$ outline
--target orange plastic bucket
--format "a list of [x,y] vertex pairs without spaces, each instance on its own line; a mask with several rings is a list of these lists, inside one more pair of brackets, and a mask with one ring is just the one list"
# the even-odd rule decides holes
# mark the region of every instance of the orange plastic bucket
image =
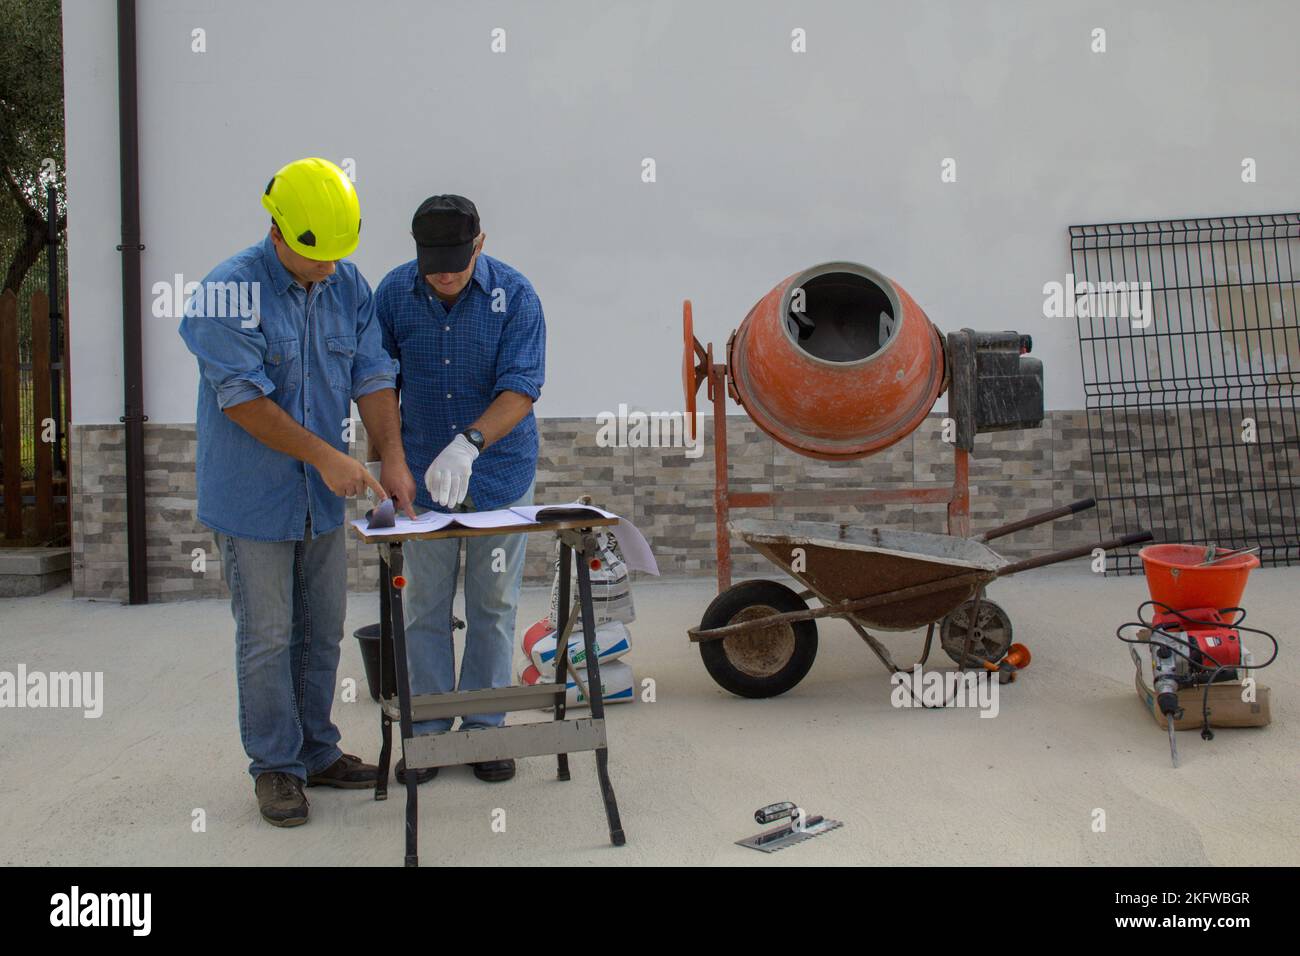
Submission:
[[[1239,606],[1250,571],[1261,564],[1255,554],[1240,554],[1204,567],[1196,567],[1205,560],[1206,546],[1187,544],[1160,544],[1146,547],[1139,552],[1152,599],[1176,610],[1207,608],[1220,609]],[[1221,554],[1233,549],[1217,548],[1215,554]]]

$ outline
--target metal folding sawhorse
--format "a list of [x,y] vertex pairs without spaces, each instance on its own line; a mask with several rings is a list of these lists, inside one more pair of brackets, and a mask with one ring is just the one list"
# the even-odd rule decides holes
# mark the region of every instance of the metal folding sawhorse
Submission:
[[[392,748],[392,723],[398,721],[406,770],[548,754],[557,755],[557,779],[569,781],[568,753],[593,750],[612,845],[623,846],[625,837],[608,771],[608,753],[600,669],[595,646],[595,629],[589,563],[598,552],[591,528],[617,524],[617,518],[585,517],[490,529],[447,528],[441,531],[371,537],[357,527],[361,540],[378,545],[381,558],[380,604],[381,746],[375,800],[386,800]],[[531,685],[411,697],[402,600],[404,586],[402,541],[552,531],[560,541],[559,613],[555,681]],[[415,736],[412,723],[473,713],[506,712],[554,706],[552,721]],[[586,660],[586,688],[591,716],[565,720],[566,678],[572,673],[581,687],[581,679],[568,658],[568,644],[576,609],[580,608]],[[418,866],[418,803],[416,773],[408,772],[406,785],[405,865]],[[577,554],[578,600],[571,603],[571,554]]]

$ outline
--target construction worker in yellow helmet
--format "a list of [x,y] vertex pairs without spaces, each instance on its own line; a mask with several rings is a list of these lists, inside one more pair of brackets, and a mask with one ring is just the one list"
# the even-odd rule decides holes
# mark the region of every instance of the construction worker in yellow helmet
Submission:
[[[403,455],[396,392],[397,363],[384,351],[370,286],[347,258],[358,246],[361,218],[357,191],[342,169],[322,158],[305,158],[281,167],[268,181],[260,201],[273,220],[266,238],[217,265],[188,302],[179,331],[199,365],[197,481],[199,521],[215,532],[234,615],[239,727],[262,817],[276,827],[306,823],[309,807],[303,786],[374,788],[376,768],[342,751],[331,713],[346,606],[347,558],[344,535],[344,499],[371,491],[410,513],[416,487]],[[349,452],[353,401],[384,464],[378,481]]]

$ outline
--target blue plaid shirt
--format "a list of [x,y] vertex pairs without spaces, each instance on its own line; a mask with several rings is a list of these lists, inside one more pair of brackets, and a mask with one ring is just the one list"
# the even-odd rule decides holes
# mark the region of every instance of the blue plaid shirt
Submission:
[[[376,306],[385,349],[402,366],[398,381],[402,414],[402,439],[409,467],[417,481],[417,504],[437,511],[447,511],[434,503],[424,485],[424,476],[433,459],[462,431],[472,425],[503,390],[538,399],[545,377],[545,323],[541,304],[530,282],[520,273],[499,260],[480,253],[470,283],[450,308],[433,293],[413,260],[392,270],[375,289]],[[505,436],[488,447],[473,463],[468,493],[476,510],[496,510],[520,498],[534,479],[538,454],[538,430],[532,410]]]
[[225,409],[266,395],[294,420],[342,452],[347,452],[344,433],[353,400],[381,389],[396,387],[397,364],[384,352],[370,286],[351,262],[339,261],[336,272],[307,291],[286,272],[269,237],[216,266],[187,304],[179,332],[199,365],[196,470],[199,520],[210,529],[232,536],[264,541],[302,540],[308,513],[314,537],[341,526],[344,515],[343,500],[331,492],[316,469],[261,443],[226,415]]

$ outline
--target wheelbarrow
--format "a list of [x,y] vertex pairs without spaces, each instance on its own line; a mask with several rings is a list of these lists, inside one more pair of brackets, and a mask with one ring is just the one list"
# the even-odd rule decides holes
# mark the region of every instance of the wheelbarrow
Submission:
[[[1005,610],[983,596],[987,585],[998,578],[1092,554],[1096,548],[1108,550],[1152,540],[1147,531],[1012,562],[995,553],[985,542],[1095,507],[1095,499],[1085,499],[994,528],[974,537],[857,527],[850,524],[743,519],[727,523],[732,531],[805,587],[801,593],[776,580],[746,580],[722,591],[707,608],[699,626],[687,632],[698,645],[707,671],[721,687],[740,696],[758,698],[777,696],[796,686],[810,670],[818,649],[817,619],[832,617],[846,620],[889,671],[897,673],[927,662],[937,627],[942,648],[960,669],[996,667],[1012,645],[1012,624]],[[898,668],[888,650],[867,630],[905,631],[928,628],[920,658],[906,668]]]

